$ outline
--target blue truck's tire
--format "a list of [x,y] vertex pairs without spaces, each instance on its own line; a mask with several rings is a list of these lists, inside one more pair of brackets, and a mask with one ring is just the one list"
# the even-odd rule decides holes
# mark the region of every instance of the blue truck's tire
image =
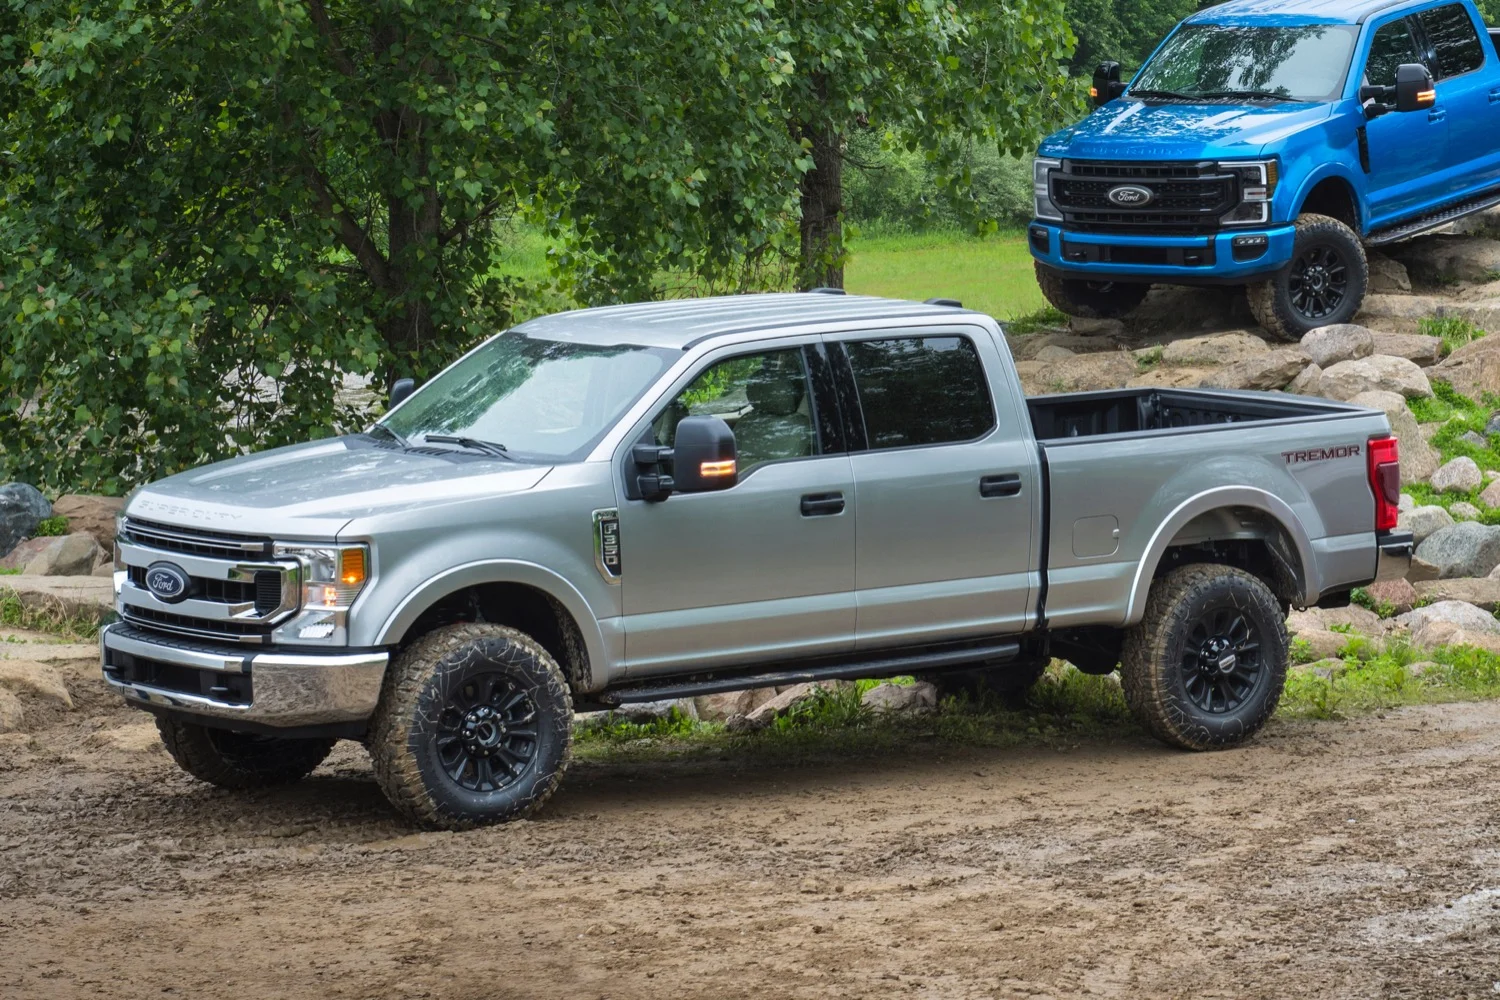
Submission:
[[299,780],[315,769],[330,753],[336,741],[332,739],[292,739],[238,732],[206,726],[170,716],[157,716],[156,723],[164,747],[182,770],[198,779],[226,789],[243,790],[289,784]]
[[1361,306],[1369,281],[1368,262],[1361,240],[1349,226],[1331,217],[1310,213],[1297,219],[1292,261],[1266,280],[1247,285],[1247,296],[1252,313],[1266,331],[1286,341],[1296,341],[1314,328],[1350,322]]
[[1238,745],[1257,733],[1275,710],[1284,687],[1289,646],[1282,604],[1263,581],[1238,568],[1208,563],[1180,567],[1153,582],[1142,622],[1126,631],[1121,660],[1121,681],[1125,700],[1133,715],[1151,734],[1169,745],[1195,751],[1221,749]]
[[392,806],[418,824],[433,829],[461,830],[523,818],[539,809],[558,787],[571,757],[573,708],[569,686],[556,660],[535,640],[514,629],[480,622],[446,626],[423,636],[398,655],[390,665],[368,739],[376,779]]
[[1093,319],[1111,319],[1125,317],[1143,302],[1151,287],[1149,283],[1133,283],[1106,281],[1093,281],[1065,276],[1062,272],[1038,262],[1034,262],[1036,277],[1044,296],[1053,307],[1070,316]]

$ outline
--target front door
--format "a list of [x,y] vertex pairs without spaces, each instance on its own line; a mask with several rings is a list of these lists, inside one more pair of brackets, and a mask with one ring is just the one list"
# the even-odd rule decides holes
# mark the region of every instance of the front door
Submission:
[[[1403,113],[1392,110],[1365,121],[1370,165],[1368,187],[1372,229],[1382,226],[1419,210],[1433,195],[1432,179],[1444,168],[1448,135],[1447,112],[1440,102],[1430,109]],[[1364,73],[1364,82],[1375,85],[1395,87],[1397,67],[1405,63],[1425,63],[1408,19],[1400,16],[1381,25],[1374,31]]]
[[[673,399],[631,438],[669,445],[677,422],[686,415],[719,415],[735,429],[740,481],[729,491],[675,495],[660,504],[622,498],[619,513],[627,674],[638,676],[774,661],[785,655],[834,654],[852,651],[854,631],[855,492],[851,462],[843,446],[826,355],[816,339],[756,347],[738,346],[715,353],[679,385]],[[627,447],[617,461],[622,477],[633,474]]]

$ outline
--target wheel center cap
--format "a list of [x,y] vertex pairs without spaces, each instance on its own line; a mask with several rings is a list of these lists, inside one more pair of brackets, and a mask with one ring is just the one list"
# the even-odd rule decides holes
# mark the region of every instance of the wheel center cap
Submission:
[[1322,291],[1325,286],[1327,281],[1326,276],[1321,268],[1315,268],[1308,272],[1308,282],[1312,290],[1317,291]]
[[1237,666],[1237,654],[1228,640],[1222,637],[1216,637],[1205,643],[1200,653],[1200,670],[1206,674],[1231,674]]
[[482,706],[467,713],[464,719],[463,730],[465,742],[475,751],[490,751],[497,747],[506,736],[506,726],[494,710],[486,706]]

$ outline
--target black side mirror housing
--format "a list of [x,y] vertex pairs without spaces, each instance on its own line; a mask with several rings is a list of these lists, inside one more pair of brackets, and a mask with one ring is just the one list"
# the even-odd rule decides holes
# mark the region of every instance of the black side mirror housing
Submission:
[[1435,104],[1435,86],[1431,73],[1423,64],[1403,64],[1398,67],[1395,89],[1396,107],[1397,112],[1411,112],[1429,109]]
[[678,422],[673,443],[673,479],[678,492],[709,492],[730,489],[738,483],[737,449],[733,430],[721,418],[709,416],[689,416]]
[[392,385],[388,399],[388,409],[392,409],[409,397],[414,392],[416,385],[415,380],[411,378],[401,378]]
[[1125,92],[1126,86],[1121,80],[1121,65],[1115,61],[1106,61],[1099,64],[1094,73],[1090,94],[1094,107],[1099,107],[1119,97]]

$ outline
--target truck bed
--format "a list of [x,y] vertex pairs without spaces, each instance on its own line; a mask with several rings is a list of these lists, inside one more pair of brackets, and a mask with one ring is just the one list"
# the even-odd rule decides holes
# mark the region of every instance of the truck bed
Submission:
[[1078,438],[1120,434],[1134,434],[1219,425],[1237,425],[1284,420],[1305,420],[1321,415],[1349,415],[1350,407],[1335,402],[1285,394],[1220,390],[1142,388],[1031,397],[1026,402],[1036,438],[1043,443]]

